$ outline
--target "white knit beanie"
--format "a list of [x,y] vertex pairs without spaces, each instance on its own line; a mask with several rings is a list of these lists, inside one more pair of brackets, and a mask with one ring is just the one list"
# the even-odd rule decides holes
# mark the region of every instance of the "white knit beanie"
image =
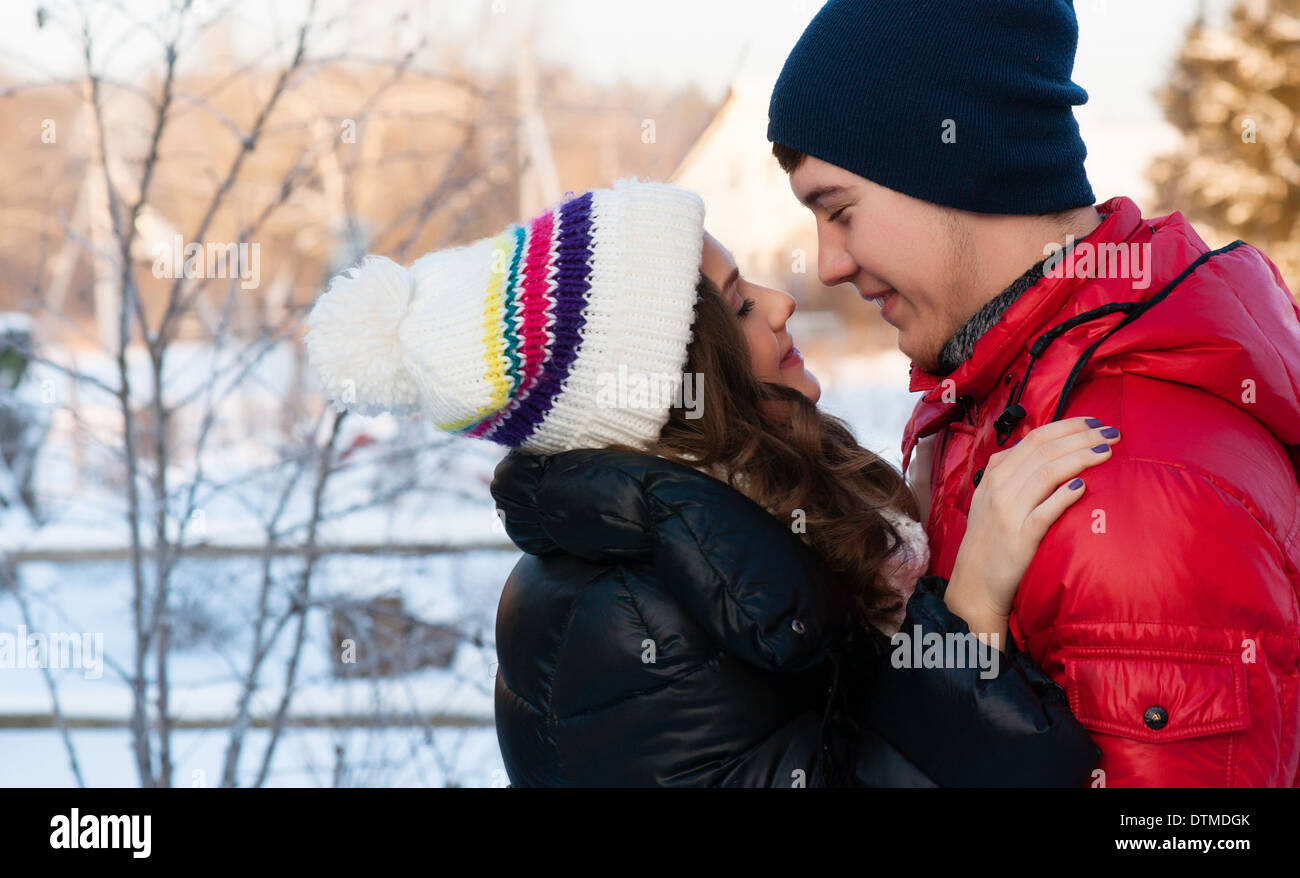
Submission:
[[[671,385],[680,388],[693,321],[703,243],[704,204],[696,193],[663,183],[617,181],[612,188],[587,191],[526,222],[466,246],[429,253],[406,268],[377,255],[333,279],[312,310],[305,344],[330,400],[363,413],[422,411],[439,430],[492,440],[509,447],[542,454],[621,443],[644,449],[657,439],[674,401]],[[630,383],[641,392],[624,392]]]

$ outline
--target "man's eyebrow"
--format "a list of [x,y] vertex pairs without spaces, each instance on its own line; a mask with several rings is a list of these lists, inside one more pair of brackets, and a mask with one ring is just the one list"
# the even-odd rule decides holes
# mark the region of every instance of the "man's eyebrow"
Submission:
[[825,185],[814,189],[801,199],[801,203],[806,207],[811,207],[812,203],[828,195],[837,195],[847,191],[845,186],[839,185]]

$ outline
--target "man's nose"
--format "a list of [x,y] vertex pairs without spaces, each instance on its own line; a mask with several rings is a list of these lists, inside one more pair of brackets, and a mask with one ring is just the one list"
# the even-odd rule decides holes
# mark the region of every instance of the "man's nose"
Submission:
[[838,241],[832,240],[830,236],[823,235],[819,237],[818,264],[819,281],[824,285],[830,287],[850,281],[856,273],[857,267],[852,258],[844,249]]

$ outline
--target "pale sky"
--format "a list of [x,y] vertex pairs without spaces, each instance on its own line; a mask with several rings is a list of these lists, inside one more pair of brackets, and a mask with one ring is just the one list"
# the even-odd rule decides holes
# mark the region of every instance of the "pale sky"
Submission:
[[[607,82],[621,78],[671,86],[695,81],[712,96],[720,95],[734,72],[770,88],[786,55],[821,3],[811,0],[435,0],[319,0],[326,17],[348,9],[317,45],[336,48],[346,43],[363,53],[408,45],[423,31],[452,35],[488,64],[510,57],[517,34],[532,30],[535,51],[541,59],[564,63],[594,79]],[[1161,82],[1200,0],[1076,0],[1081,36],[1074,77],[1091,95],[1085,111],[1110,119],[1138,121],[1161,118],[1151,93]],[[74,72],[80,62],[69,37],[54,24],[37,30],[35,8],[68,9],[70,0],[5,0],[0,5],[0,63],[9,75],[28,79]],[[235,0],[233,7],[244,22],[239,49],[250,57],[265,51],[268,39],[288,33],[306,7],[306,0]],[[125,74],[146,64],[156,68],[157,45],[137,29],[134,36],[113,47],[110,63]],[[142,22],[160,23],[166,0],[124,0],[124,6]],[[1212,20],[1221,20],[1231,0],[1204,0]],[[222,9],[229,0],[194,0],[196,8]],[[396,13],[409,8],[412,16],[398,28],[392,25]],[[89,0],[107,16],[108,5]]]

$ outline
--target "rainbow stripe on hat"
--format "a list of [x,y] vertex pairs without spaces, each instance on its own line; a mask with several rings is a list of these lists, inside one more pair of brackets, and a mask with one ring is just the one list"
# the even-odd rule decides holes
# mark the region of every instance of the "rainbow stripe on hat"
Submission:
[[497,241],[507,254],[497,259],[502,268],[493,271],[487,292],[485,322],[485,374],[496,392],[488,406],[464,423],[437,424],[438,428],[515,447],[523,444],[546,418],[581,348],[592,256],[591,233],[592,193],[588,192],[532,220],[527,226],[514,226]]

